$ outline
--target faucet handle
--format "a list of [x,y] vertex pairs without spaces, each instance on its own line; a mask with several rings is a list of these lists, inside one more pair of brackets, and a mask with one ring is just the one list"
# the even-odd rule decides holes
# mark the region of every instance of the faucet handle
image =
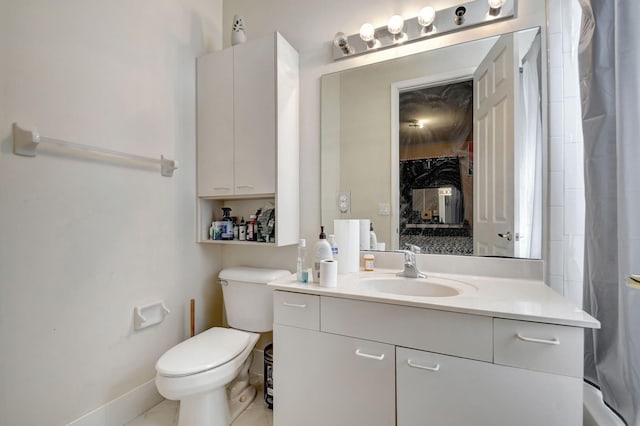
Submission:
[[421,247],[418,246],[413,244],[407,243],[405,243],[405,245],[409,251],[413,252],[415,254],[420,254],[421,252]]
[[396,252],[403,253],[404,255],[405,263],[415,264],[415,254],[413,251],[409,250],[396,250]]

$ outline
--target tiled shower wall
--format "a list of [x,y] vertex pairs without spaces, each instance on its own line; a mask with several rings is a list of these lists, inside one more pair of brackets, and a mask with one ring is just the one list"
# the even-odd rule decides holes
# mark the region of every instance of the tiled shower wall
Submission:
[[584,170],[583,161],[583,145],[578,77],[577,49],[581,14],[577,0],[548,0],[549,15],[549,94],[550,162],[549,201],[550,209],[549,222],[550,242],[548,271],[550,286],[568,298],[578,306],[582,306],[583,265],[585,234]]

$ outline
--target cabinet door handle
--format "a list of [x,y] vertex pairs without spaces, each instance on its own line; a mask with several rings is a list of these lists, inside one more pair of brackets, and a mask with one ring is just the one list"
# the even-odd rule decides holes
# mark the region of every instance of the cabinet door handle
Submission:
[[384,353],[379,355],[374,355],[365,353],[360,351],[359,347],[357,350],[356,348],[355,354],[362,357],[377,360],[383,360],[385,356]]
[[418,364],[415,363],[410,360],[412,359],[407,359],[407,364],[411,367],[425,370],[434,372],[439,371],[440,367],[440,364],[436,364],[436,365],[432,367],[430,366],[426,366]]
[[219,191],[229,191],[230,189],[230,187],[215,187],[212,189]]
[[301,308],[305,309],[307,305],[305,304],[296,304],[287,302],[283,302],[283,305],[288,307]]
[[560,343],[559,339],[555,338],[551,339],[541,339],[526,337],[519,333],[518,332],[517,337],[517,338],[523,341],[528,342],[538,343],[552,345],[559,345]]
[[235,187],[238,189],[254,189],[254,186],[252,185],[239,185]]

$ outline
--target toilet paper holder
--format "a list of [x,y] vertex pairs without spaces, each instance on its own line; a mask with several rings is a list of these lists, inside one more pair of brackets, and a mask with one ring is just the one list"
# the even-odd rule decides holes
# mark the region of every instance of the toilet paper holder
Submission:
[[163,301],[158,301],[153,303],[134,307],[134,329],[139,330],[159,323],[163,321],[165,316],[169,314],[170,310],[166,306]]

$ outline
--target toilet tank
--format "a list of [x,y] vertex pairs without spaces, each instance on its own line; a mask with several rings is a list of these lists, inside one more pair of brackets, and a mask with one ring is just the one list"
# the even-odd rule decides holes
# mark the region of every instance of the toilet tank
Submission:
[[271,331],[273,327],[273,290],[266,283],[291,274],[288,270],[245,267],[235,267],[222,270],[219,275],[219,280],[222,287],[224,303],[228,323],[231,327],[242,330],[254,332],[264,332]]

